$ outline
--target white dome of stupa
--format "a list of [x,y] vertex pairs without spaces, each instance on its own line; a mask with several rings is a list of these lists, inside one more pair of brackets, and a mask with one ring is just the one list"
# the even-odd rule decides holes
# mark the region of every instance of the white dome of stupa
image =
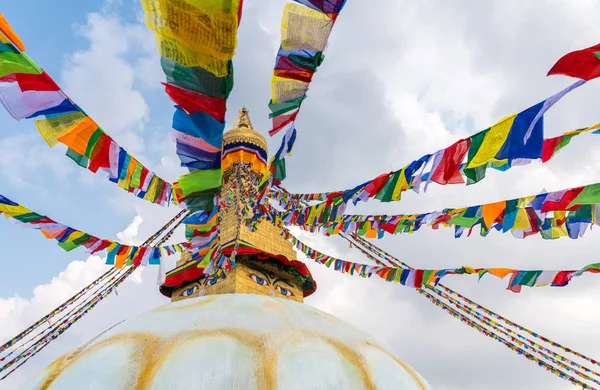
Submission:
[[224,294],[189,299],[168,304],[116,325],[75,351],[64,355],[39,374],[28,388],[39,389],[161,389],[212,389],[235,390],[263,389],[267,390],[362,389],[422,390],[431,388],[418,373],[366,334],[346,324],[337,318],[307,305],[289,300],[257,295],[235,294]]

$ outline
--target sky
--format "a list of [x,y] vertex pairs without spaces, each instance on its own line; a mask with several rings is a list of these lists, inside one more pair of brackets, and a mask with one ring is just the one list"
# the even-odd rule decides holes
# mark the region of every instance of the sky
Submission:
[[[331,35],[325,61],[315,76],[297,122],[298,137],[292,157],[288,158],[286,188],[292,192],[319,192],[349,188],[455,142],[548,97],[574,81],[562,76],[545,77],[553,63],[567,52],[597,44],[600,28],[594,16],[600,12],[600,3],[590,0],[506,0],[501,2],[372,0],[367,2],[349,0]],[[2,12],[26,44],[27,53],[119,143],[160,176],[172,182],[183,172],[170,139],[172,104],[161,89],[162,74],[153,35],[143,26],[140,3],[126,0],[44,2],[26,1],[3,4]],[[437,390],[566,389],[572,386],[452,318],[409,289],[395,284],[336,273],[306,260],[320,288],[305,303],[328,312],[373,335],[410,364]],[[30,120],[17,122],[0,109],[0,193],[37,212],[94,235],[138,245],[179,211],[141,201],[67,159],[61,146],[49,149]],[[38,233],[2,219],[0,225],[2,273],[0,287],[0,342],[7,340],[81,289],[107,269],[102,258],[77,250],[67,253]],[[499,233],[455,239],[451,229],[421,229],[417,234],[387,237],[375,243],[411,265],[425,269],[464,266],[533,269],[574,269],[598,261],[594,241],[600,237],[597,231],[588,232],[582,239],[545,241],[536,236],[521,240]],[[518,295],[505,290],[507,281],[491,278],[446,277],[445,284],[518,323],[592,357],[600,356],[597,335],[600,288],[594,275],[584,275],[565,288],[526,288]],[[461,207],[582,185],[600,181],[599,136],[583,135],[547,164],[537,162],[505,172],[489,172],[485,180],[473,186],[430,186],[427,193],[406,193],[398,204],[371,202],[349,212],[374,213],[424,212],[449,207]],[[227,119],[230,127],[240,107],[247,106],[255,129],[267,134],[271,78],[284,0],[245,0],[235,64],[235,88],[229,100]],[[157,290],[155,267],[139,270],[111,296],[3,383],[0,389],[14,389],[51,362],[113,324],[168,302]],[[600,87],[596,80],[569,94],[545,116],[546,137],[600,122],[596,109]],[[319,251],[349,260],[366,261],[343,240],[304,233],[301,238]],[[272,152],[279,144],[278,136],[268,141]],[[170,242],[181,242],[184,233],[180,230]]]

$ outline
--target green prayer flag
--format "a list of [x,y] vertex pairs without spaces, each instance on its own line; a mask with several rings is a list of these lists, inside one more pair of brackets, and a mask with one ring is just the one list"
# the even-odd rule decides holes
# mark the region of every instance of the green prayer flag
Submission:
[[585,186],[582,192],[578,194],[576,198],[568,205],[568,209],[569,208],[575,205],[591,204],[595,204],[600,203],[600,183]]
[[18,54],[10,52],[0,53],[0,77],[16,73],[33,74],[41,74],[42,70],[24,53],[20,53]]
[[220,187],[222,178],[222,171],[219,167],[218,169],[208,170],[198,170],[179,177],[179,185],[181,189],[183,197],[185,198],[192,194],[201,192],[203,191]]
[[563,135],[560,141],[555,148],[552,155],[556,154],[557,152],[569,144],[573,137],[580,134],[578,133],[573,133],[571,134]]
[[84,168],[88,168],[89,159],[85,156],[83,156],[79,154],[73,150],[69,148],[67,149],[66,155],[74,161],[80,166]]
[[535,286],[535,283],[538,277],[541,275],[542,271],[526,271],[524,277],[520,280],[519,284],[524,286],[528,286],[532,287]]
[[575,273],[574,276],[578,276],[585,272],[586,272],[593,269],[594,270],[596,270],[600,272],[600,263],[595,263],[586,266]]
[[476,224],[482,218],[477,216],[473,217],[466,217],[464,216],[465,212],[462,213],[452,218],[448,221],[448,224],[450,224],[467,228],[470,228]]
[[212,191],[208,191],[204,193],[195,194],[185,199],[185,203],[187,208],[192,212],[201,211],[199,210],[211,211],[214,207],[214,197],[217,191],[214,188]]
[[321,65],[325,57],[322,52],[318,52],[312,57],[306,57],[294,54],[288,55],[288,59],[295,64],[301,66],[308,68],[314,71]]
[[92,237],[92,236],[86,233],[85,232],[82,236],[72,241],[74,243],[78,245],[79,246],[81,245],[85,242]]
[[91,158],[95,146],[98,142],[103,133],[102,129],[99,128],[95,130],[95,131],[91,136],[87,145],[85,155],[86,157]]
[[549,229],[541,230],[540,229],[540,234],[543,239],[548,240],[549,240],[553,239],[552,230],[550,227]]
[[143,169],[143,165],[140,163],[138,163],[135,168],[131,178],[130,187],[133,188],[139,188],[141,185],[141,174]]
[[19,215],[18,215],[11,217],[21,222],[25,223],[29,223],[37,221],[45,217],[41,215],[34,212],[33,212],[25,214]]
[[299,108],[303,101],[307,96],[306,94],[294,98],[283,102],[277,103],[273,103],[272,100],[269,103],[269,108],[271,111],[268,118],[273,118],[275,117],[296,109]]
[[274,160],[272,164],[272,165],[275,169],[274,174],[273,172],[273,177],[275,181],[282,181],[287,177],[286,170],[285,158],[280,158],[280,159]]
[[431,276],[435,271],[436,270],[425,270],[423,271],[422,284],[426,285]]
[[[467,162],[465,166],[468,166],[469,162],[473,159],[479,150],[484,139],[490,129],[488,128],[470,137],[471,143],[469,147],[468,154]],[[486,174],[487,164],[485,164],[474,168],[465,168],[463,172],[467,178],[467,185],[476,183],[484,178]]]
[[58,242],[58,245],[66,251],[68,252],[80,246],[80,245],[72,241],[67,241],[63,242]]
[[209,96],[222,99],[227,99],[233,87],[234,82],[233,77],[233,65],[231,61],[228,62],[228,75],[223,77],[218,77],[206,70],[200,67],[186,67],[162,57],[161,58],[161,65],[166,77],[167,82],[181,88]]
[[375,198],[383,202],[388,202],[392,201],[393,192],[400,178],[400,174],[403,172],[400,170],[395,172],[390,176],[385,184],[381,190],[376,194]]

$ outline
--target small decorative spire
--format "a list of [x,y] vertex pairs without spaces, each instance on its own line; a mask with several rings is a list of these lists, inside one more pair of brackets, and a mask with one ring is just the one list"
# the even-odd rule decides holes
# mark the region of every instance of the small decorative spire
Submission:
[[239,111],[239,114],[237,119],[233,127],[233,129],[244,127],[251,129],[253,129],[253,127],[249,116],[249,112],[245,106]]

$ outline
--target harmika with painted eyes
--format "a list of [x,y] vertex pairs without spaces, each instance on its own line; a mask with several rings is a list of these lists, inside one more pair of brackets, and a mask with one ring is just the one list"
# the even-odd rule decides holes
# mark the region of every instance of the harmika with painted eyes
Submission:
[[[193,296],[198,293],[201,287],[211,286],[215,284],[219,281],[221,280],[221,278],[215,277],[208,277],[199,282],[195,283],[191,285],[186,289],[180,293],[181,298],[185,298]],[[204,294],[200,294],[198,295],[202,295]]]
[[293,286],[288,279],[276,276],[273,272],[266,272],[257,268],[251,266],[247,266],[250,271],[248,275],[250,279],[260,286],[267,287],[271,287],[271,292],[270,290],[268,294],[272,296],[275,291],[282,295],[286,297],[290,297],[295,296],[291,290]]

